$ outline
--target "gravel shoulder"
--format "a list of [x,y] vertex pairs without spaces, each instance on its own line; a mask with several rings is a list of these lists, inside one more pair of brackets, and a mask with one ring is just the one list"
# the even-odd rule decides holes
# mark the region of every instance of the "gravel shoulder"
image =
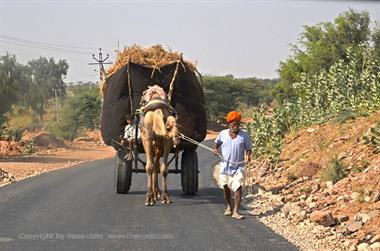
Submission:
[[[243,194],[242,207],[264,224],[272,230],[286,239],[300,250],[305,251],[316,250],[320,251],[343,250],[349,250],[351,243],[345,243],[344,240],[340,240],[332,228],[323,226],[313,223],[308,219],[300,221],[298,220],[302,218],[296,209],[296,205],[287,204],[283,203],[283,199],[281,195],[276,195],[265,191],[257,185],[255,186],[243,186]],[[214,167],[213,176],[214,180],[219,186],[219,163]],[[293,215],[289,218],[289,213]]]

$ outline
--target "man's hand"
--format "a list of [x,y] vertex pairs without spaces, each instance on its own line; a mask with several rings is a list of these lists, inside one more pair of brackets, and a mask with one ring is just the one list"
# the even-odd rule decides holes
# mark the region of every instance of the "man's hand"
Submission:
[[217,156],[218,156],[218,149],[215,148],[214,151],[214,155]]
[[251,161],[251,157],[252,151],[250,150],[251,151],[247,151],[246,154],[246,161],[248,165]]
[[218,146],[215,142],[214,147],[214,155],[217,156],[218,156],[219,153],[218,152],[219,144]]

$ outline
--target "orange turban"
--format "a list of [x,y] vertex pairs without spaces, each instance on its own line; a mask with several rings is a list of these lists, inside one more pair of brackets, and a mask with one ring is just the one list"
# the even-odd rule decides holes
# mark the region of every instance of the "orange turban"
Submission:
[[228,113],[226,118],[227,122],[228,123],[232,123],[234,121],[240,122],[241,118],[241,114],[239,112],[235,111],[232,111]]

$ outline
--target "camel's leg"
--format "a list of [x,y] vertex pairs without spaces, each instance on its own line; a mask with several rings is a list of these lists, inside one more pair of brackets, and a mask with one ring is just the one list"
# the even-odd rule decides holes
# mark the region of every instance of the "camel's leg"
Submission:
[[153,189],[154,199],[156,200],[160,198],[161,194],[160,189],[159,191],[158,180],[159,165],[160,153],[158,147],[154,147],[155,156],[154,158],[154,162],[153,179]]
[[160,172],[162,177],[162,191],[161,202],[163,203],[167,203],[167,204],[171,203],[171,201],[167,192],[167,185],[168,165],[168,158],[170,151],[172,147],[172,141],[170,140],[166,140],[165,139],[163,149],[164,147],[163,158],[163,162],[161,166]]
[[152,176],[154,167],[153,166],[153,149],[152,140],[148,138],[143,138],[142,140],[144,148],[146,155],[146,167],[145,167],[147,175],[148,180],[147,185],[147,191],[145,200],[145,204],[146,206],[153,205],[155,201],[154,200],[153,191]]

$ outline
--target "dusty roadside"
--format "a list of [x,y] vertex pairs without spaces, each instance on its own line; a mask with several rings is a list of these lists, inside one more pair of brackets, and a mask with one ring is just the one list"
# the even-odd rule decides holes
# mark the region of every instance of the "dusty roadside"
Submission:
[[89,142],[85,143],[77,143],[72,145],[67,148],[60,148],[40,151],[37,155],[27,156],[4,156],[0,157],[0,170],[2,170],[2,174],[0,178],[0,187],[26,178],[31,177],[47,172],[59,169],[72,167],[80,163],[108,158],[115,156],[115,150],[111,147]]

